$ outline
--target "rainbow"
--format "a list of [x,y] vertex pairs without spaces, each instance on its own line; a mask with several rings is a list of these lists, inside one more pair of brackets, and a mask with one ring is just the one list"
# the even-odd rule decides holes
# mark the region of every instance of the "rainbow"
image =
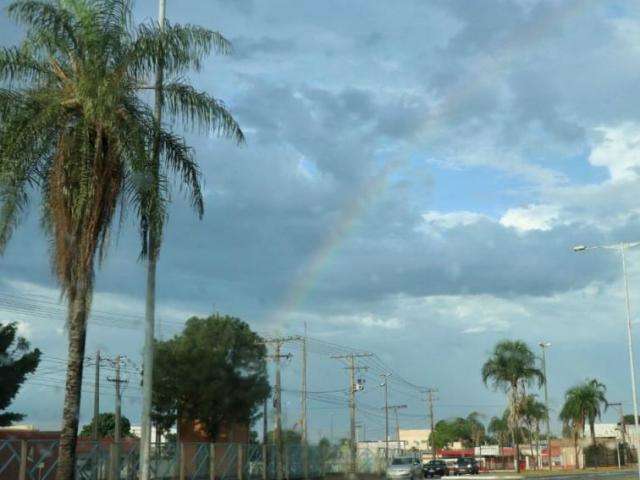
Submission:
[[331,258],[349,235],[358,220],[375,199],[380,197],[388,185],[391,174],[397,170],[400,165],[400,161],[392,161],[385,164],[380,172],[366,181],[355,196],[349,200],[342,211],[337,222],[312,255],[302,270],[295,278],[286,291],[277,309],[271,314],[271,320],[277,325],[285,327],[291,313],[295,311],[305,300],[313,288],[326,265],[328,265]]

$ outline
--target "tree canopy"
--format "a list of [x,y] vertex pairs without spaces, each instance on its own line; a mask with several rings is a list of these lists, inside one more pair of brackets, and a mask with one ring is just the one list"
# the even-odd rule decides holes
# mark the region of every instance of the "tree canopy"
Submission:
[[38,349],[31,350],[29,342],[17,335],[17,323],[10,323],[6,325],[0,324],[0,426],[7,426],[24,418],[23,414],[6,411],[29,374],[33,373],[39,365],[41,353]]
[[480,420],[480,414],[477,412],[472,412],[466,418],[458,417],[451,419],[438,421],[435,426],[433,434],[436,448],[444,448],[456,442],[461,442],[463,446],[467,448],[480,445],[485,435],[485,426]]
[[[115,433],[115,426],[116,422],[114,413],[101,413],[98,417],[98,437],[101,438],[109,437],[113,438]],[[129,420],[126,416],[121,416],[120,421],[120,432],[122,437],[131,436],[131,425]],[[90,437],[93,432],[93,423],[90,423],[83,426],[79,436],[86,437]]]
[[187,320],[184,331],[167,341],[157,342],[153,389],[153,421],[162,428],[166,429],[180,420],[198,420],[214,440],[220,428],[224,424],[251,422],[258,412],[258,408],[270,393],[266,364],[266,348],[260,336],[253,332],[246,323],[237,318],[215,314],[206,318],[193,317]]

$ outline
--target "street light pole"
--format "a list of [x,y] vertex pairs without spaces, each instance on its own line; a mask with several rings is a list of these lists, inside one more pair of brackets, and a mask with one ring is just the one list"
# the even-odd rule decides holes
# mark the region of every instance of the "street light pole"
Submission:
[[623,242],[621,243],[612,245],[590,246],[579,245],[572,248],[576,252],[581,252],[592,249],[603,249],[616,250],[620,253],[622,265],[622,269],[625,293],[628,351],[633,405],[635,430],[633,438],[636,450],[637,460],[638,477],[640,478],[640,427],[638,419],[638,411],[637,394],[635,374],[635,366],[633,346],[632,327],[632,321],[628,280],[626,261],[626,250],[639,246],[640,242]]
[[544,392],[546,411],[546,435],[548,455],[548,466],[550,472],[552,469],[552,461],[550,439],[550,414],[548,398],[548,383],[546,355],[546,348],[550,347],[552,343],[543,341],[539,344],[542,350],[542,363],[544,379],[545,379],[544,386]]

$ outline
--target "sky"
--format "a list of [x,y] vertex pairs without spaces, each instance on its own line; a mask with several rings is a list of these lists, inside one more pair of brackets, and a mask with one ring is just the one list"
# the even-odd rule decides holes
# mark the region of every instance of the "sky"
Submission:
[[[624,1],[556,0],[406,0],[402,2],[269,0],[168,0],[167,13],[170,22],[199,24],[222,32],[235,45],[232,56],[212,56],[189,81],[225,102],[246,133],[246,146],[194,132],[185,132],[205,175],[206,213],[200,222],[176,190],[158,270],[158,337],[169,339],[189,316],[217,312],[239,316],[262,334],[300,335],[306,323],[310,337],[309,378],[311,438],[342,436],[348,427],[347,372],[332,356],[351,350],[376,354],[360,360],[365,387],[358,419],[370,438],[382,438],[380,373],[391,371],[390,402],[408,405],[400,414],[401,428],[425,426],[426,405],[419,387],[437,388],[436,419],[479,412],[487,419],[504,411],[505,395],[483,386],[479,370],[497,341],[522,338],[539,354],[539,341],[549,341],[548,374],[553,427],[566,389],[590,377],[606,383],[609,401],[622,401],[627,413],[632,410],[620,257],[610,250],[573,253],[575,244],[605,244],[640,239],[640,95],[640,6]],[[19,321],[22,334],[44,352],[42,366],[21,390],[12,408],[27,414],[25,422],[56,429],[61,415],[65,350],[64,309],[50,268],[47,241],[40,231],[36,201],[0,262],[0,321]],[[130,380],[122,411],[136,424],[140,414],[140,393],[136,369],[141,365],[145,277],[133,218],[113,234],[108,255],[98,272],[87,354],[128,355]],[[299,414],[300,344],[292,343],[286,348],[295,356],[283,366],[287,425],[293,427]],[[640,303],[640,249],[628,253],[633,326],[637,332]],[[0,43],[18,43],[21,34],[4,12],[0,15]],[[91,418],[93,369],[89,363],[82,405],[82,423]],[[113,409],[112,373],[105,367],[100,405]],[[136,2],[136,19],[143,22],[155,18],[155,2]],[[606,412],[604,419],[614,421],[615,411]]]

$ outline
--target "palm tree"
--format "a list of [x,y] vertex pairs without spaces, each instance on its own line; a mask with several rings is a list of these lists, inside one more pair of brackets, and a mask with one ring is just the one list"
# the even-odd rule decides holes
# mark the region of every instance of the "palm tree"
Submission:
[[510,422],[515,448],[514,462],[516,471],[520,472],[519,461],[519,443],[517,437],[517,430],[520,418],[519,405],[520,391],[524,397],[526,387],[537,380],[538,385],[542,385],[545,380],[543,372],[536,365],[536,357],[524,341],[512,341],[506,340],[498,343],[495,347],[490,357],[484,364],[481,371],[483,381],[487,386],[490,381],[495,391],[498,387],[507,393],[510,407]]
[[[583,432],[587,421],[590,429],[591,446],[596,448],[595,425],[596,419],[601,417],[602,411],[607,409],[608,403],[606,397],[606,386],[594,378],[573,387],[568,390],[565,395],[565,402],[561,414],[561,420],[571,422],[574,429],[574,442],[577,444],[577,433],[574,428],[580,427],[579,434]],[[598,462],[598,458],[596,453],[595,459],[597,467]],[[577,453],[577,446],[574,447]]]
[[[203,208],[199,168],[184,140],[155,121],[150,107],[143,96],[158,60],[162,56],[167,73],[176,77],[191,68],[199,68],[201,60],[212,50],[227,51],[230,44],[218,34],[198,27],[169,25],[161,32],[153,23],[132,27],[131,6],[126,0],[19,0],[9,5],[9,14],[26,27],[26,38],[20,46],[0,49],[0,254],[4,250],[32,196],[42,203],[43,227],[51,242],[51,261],[63,296],[67,299],[68,359],[57,480],[73,480],[87,323],[93,291],[96,257],[101,258],[106,250],[114,215],[132,210],[139,216],[143,236],[149,226],[150,198],[158,198],[164,201],[152,211],[163,219],[171,174],[176,174],[197,213],[201,216]],[[243,141],[241,129],[221,103],[183,83],[174,80],[164,87],[165,109],[169,115],[184,120],[187,125],[199,124],[207,130]],[[160,152],[159,181],[150,181],[152,170],[150,150],[153,144]]]
[[529,431],[529,437],[531,445],[533,445],[533,435],[535,432],[536,448],[536,465],[540,465],[540,422],[546,419],[547,411],[545,404],[537,400],[536,395],[530,394],[523,398],[521,409],[523,419]]
[[574,448],[575,466],[579,467],[578,454],[578,440],[584,429],[585,421],[585,417],[584,413],[580,407],[574,387],[574,388],[568,390],[565,395],[565,402],[559,414],[559,418],[563,423],[563,433],[568,433],[573,437]]

